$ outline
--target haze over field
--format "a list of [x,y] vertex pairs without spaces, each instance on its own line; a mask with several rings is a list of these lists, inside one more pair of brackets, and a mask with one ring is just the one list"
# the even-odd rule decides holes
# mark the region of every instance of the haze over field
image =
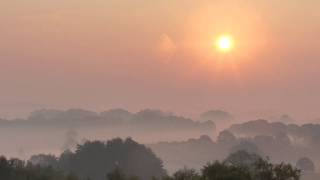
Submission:
[[[146,109],[135,113],[122,109],[111,109],[100,113],[81,109],[58,110],[50,109],[43,109],[32,112],[27,119],[0,120],[0,143],[4,145],[0,148],[0,153],[10,157],[18,157],[37,164],[60,166],[65,167],[63,157],[70,152],[78,153],[80,147],[88,145],[88,141],[104,141],[118,137],[125,138],[129,137],[149,147],[161,161],[166,172],[171,174],[186,166],[199,171],[205,163],[218,160],[223,162],[230,154],[243,151],[267,158],[274,163],[286,162],[303,169],[303,180],[312,180],[319,175],[320,160],[318,154],[320,147],[320,124],[307,124],[300,125],[294,124],[289,116],[284,115],[272,120],[254,120],[237,124],[237,117],[228,112],[220,110],[211,110],[203,113],[196,119],[192,119],[159,110]],[[100,170],[98,174],[87,171],[94,177],[102,175]],[[58,165],[51,164],[57,160]],[[50,157],[41,153],[51,154]],[[60,159],[53,160],[61,155]],[[97,145],[92,144],[93,148]],[[67,168],[76,168],[76,166]]]
[[320,10],[320,1],[312,0],[109,0],[0,0],[0,180],[140,180],[275,180],[320,180],[320,84],[317,79],[320,75]]
[[[204,134],[208,134],[214,138],[215,126],[215,122],[208,120],[198,122],[188,118],[178,116],[158,110],[145,109],[136,113],[132,113],[123,109],[113,109],[99,113],[80,109],[60,110],[44,110],[34,111],[27,119],[5,120],[0,120],[0,143],[7,145],[0,149],[0,154],[4,154],[15,157],[26,158],[36,153],[44,152],[58,154],[68,149],[73,149],[77,144],[87,140],[104,140],[119,137],[126,138],[131,137],[142,143],[155,143],[159,141],[185,140],[186,139],[200,136]],[[14,143],[10,143],[13,139]]]

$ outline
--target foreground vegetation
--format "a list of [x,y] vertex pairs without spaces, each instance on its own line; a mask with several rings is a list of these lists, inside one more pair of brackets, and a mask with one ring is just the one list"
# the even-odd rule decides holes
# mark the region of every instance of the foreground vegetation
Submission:
[[59,157],[51,155],[38,155],[34,156],[27,162],[17,159],[7,159],[4,157],[0,157],[0,179],[3,180],[146,180],[150,179],[157,180],[300,180],[300,171],[288,164],[273,164],[257,155],[248,153],[245,151],[239,151],[228,156],[228,158],[221,162],[218,161],[209,163],[202,168],[200,172],[192,169],[185,168],[178,171],[172,175],[168,175],[162,167],[162,162],[146,147],[137,143],[130,139],[123,140],[119,139],[115,139],[107,142],[88,142],[78,146],[74,152],[69,151],[64,153]]

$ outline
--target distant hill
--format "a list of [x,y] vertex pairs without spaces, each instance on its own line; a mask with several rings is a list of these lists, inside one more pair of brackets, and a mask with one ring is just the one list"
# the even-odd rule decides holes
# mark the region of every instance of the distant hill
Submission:
[[[57,154],[76,143],[80,142],[84,139],[95,139],[102,140],[117,137],[123,137],[121,138],[131,137],[142,143],[148,143],[162,141],[182,140],[206,134],[213,137],[215,129],[215,124],[210,121],[200,122],[184,117],[165,112],[159,110],[147,109],[135,113],[122,109],[112,109],[101,112],[96,112],[80,109],[59,110],[49,109],[43,109],[32,112],[28,118],[24,119],[14,119],[12,120],[0,119],[0,143],[8,145],[0,149],[0,153],[23,158],[27,157],[31,154],[38,153],[43,151]],[[15,143],[6,143],[15,134]]]

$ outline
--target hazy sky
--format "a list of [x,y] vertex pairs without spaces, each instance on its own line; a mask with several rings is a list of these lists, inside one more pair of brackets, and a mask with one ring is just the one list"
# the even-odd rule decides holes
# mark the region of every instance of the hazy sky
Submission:
[[[41,108],[88,108],[94,110],[102,110],[115,107],[122,107],[134,111],[147,107],[173,111],[192,116],[209,109],[224,109],[243,116],[289,114],[300,119],[308,119],[320,117],[320,69],[320,1],[314,0],[168,0],[0,0],[0,116],[5,117],[18,117],[26,115],[31,110]],[[224,32],[234,36],[235,46],[231,53],[225,54],[218,53],[213,44],[216,37]]]

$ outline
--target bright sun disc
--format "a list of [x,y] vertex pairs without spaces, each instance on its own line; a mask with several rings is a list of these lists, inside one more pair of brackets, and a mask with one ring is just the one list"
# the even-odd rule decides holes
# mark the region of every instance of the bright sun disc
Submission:
[[234,44],[233,39],[231,36],[227,35],[222,35],[224,36],[220,36],[217,40],[216,45],[219,50],[223,52],[227,52],[231,50],[232,50]]

